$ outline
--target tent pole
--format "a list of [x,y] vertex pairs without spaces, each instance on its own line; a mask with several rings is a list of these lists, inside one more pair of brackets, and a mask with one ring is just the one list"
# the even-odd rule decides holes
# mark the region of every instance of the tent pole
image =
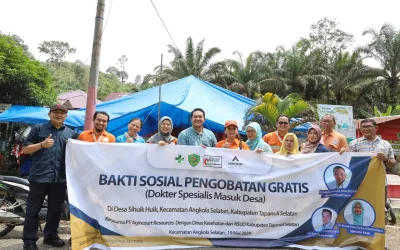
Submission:
[[[161,117],[160,118],[161,104],[161,89],[162,81],[163,65],[163,54],[161,54],[161,67],[159,83],[159,93],[158,110],[158,123],[156,124],[159,124],[160,119]],[[160,129],[158,125],[158,129],[158,130]],[[157,131],[159,132],[161,131],[159,131]]]

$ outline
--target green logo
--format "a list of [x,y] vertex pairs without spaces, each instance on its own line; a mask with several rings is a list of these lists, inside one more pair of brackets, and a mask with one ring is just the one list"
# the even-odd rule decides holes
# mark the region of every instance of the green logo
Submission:
[[397,138],[400,139],[400,133],[397,133]]
[[175,162],[179,164],[183,163],[185,159],[183,155],[179,154],[180,155],[176,155],[175,158]]
[[200,161],[200,156],[196,154],[192,154],[188,156],[189,158],[189,162],[192,167],[193,167],[197,166]]

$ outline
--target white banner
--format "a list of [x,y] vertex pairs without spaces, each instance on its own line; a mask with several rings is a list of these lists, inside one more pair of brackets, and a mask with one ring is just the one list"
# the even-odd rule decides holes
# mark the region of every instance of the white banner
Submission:
[[[89,143],[72,140],[67,145],[67,174],[69,198],[72,217],[71,221],[73,244],[78,250],[96,243],[112,247],[129,245],[129,241],[152,237],[166,236],[171,237],[198,238],[214,245],[220,245],[216,240],[221,238],[244,239],[286,239],[292,243],[312,237],[323,238],[337,238],[340,233],[338,227],[333,227],[337,221],[339,214],[356,191],[365,176],[371,159],[369,154],[342,154],[334,153],[299,155],[287,157],[274,155],[258,154],[252,151],[246,151],[171,145],[162,147],[154,144],[111,144]],[[339,166],[343,171],[341,187],[337,188],[334,172]],[[106,236],[123,237],[126,241],[121,245]],[[325,210],[330,210],[329,225],[322,218]],[[90,238],[90,234],[99,234],[103,235]],[[208,245],[197,242],[191,245]],[[158,246],[154,242],[147,246]]]

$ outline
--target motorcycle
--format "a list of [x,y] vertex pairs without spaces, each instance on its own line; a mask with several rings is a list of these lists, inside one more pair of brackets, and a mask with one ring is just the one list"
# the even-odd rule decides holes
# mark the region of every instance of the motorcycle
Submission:
[[391,200],[388,198],[387,198],[385,206],[385,221],[386,225],[395,225],[396,223],[396,216],[391,206]]
[[[26,179],[13,176],[0,176],[0,223],[2,223],[0,226],[0,238],[3,237],[13,230],[15,226],[23,225],[26,212],[28,193],[29,195],[29,181]],[[43,223],[46,219],[47,211],[47,195],[41,207],[39,215],[39,221]],[[69,207],[68,202],[69,201],[65,200],[63,206],[61,217],[61,220],[69,220]],[[39,222],[39,228],[42,232],[41,226]]]

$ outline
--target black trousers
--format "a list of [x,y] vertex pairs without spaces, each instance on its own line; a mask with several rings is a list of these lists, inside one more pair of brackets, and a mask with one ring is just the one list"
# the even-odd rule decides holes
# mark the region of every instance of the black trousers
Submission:
[[62,206],[65,199],[66,183],[40,183],[30,182],[30,191],[28,197],[26,212],[23,231],[23,238],[24,244],[30,244],[35,243],[38,239],[37,234],[39,223],[39,214],[44,200],[47,194],[48,209],[47,211],[46,224],[44,230],[44,238],[50,238],[57,235],[57,230],[59,226],[60,219],[62,210]]

